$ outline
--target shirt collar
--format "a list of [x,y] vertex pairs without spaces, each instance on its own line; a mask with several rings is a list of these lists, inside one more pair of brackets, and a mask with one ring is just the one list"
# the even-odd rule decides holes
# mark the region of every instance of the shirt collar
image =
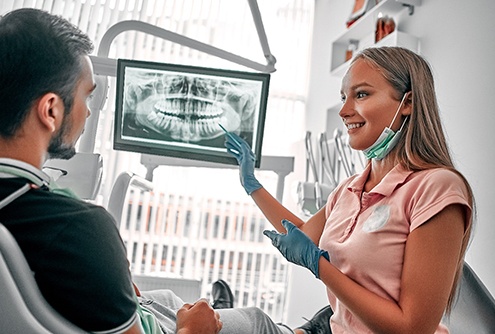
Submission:
[[[392,170],[388,172],[378,185],[375,186],[370,193],[375,193],[380,194],[384,196],[390,196],[395,189],[400,185],[404,183],[409,176],[414,172],[403,168],[399,163]],[[348,190],[349,190],[355,193],[359,193],[363,191],[365,183],[368,178],[369,174],[371,170],[371,163],[369,163],[363,171],[362,173],[357,176],[349,183]]]

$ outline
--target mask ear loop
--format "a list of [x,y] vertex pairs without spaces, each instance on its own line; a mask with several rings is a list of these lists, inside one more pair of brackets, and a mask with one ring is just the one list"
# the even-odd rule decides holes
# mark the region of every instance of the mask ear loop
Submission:
[[[405,92],[403,96],[400,103],[398,108],[389,126],[390,130],[391,129],[393,124],[395,121],[404,102],[406,97],[409,92]],[[405,123],[405,120],[402,124],[400,129],[398,130],[401,131]],[[406,119],[407,121],[407,117],[408,117],[407,115]]]

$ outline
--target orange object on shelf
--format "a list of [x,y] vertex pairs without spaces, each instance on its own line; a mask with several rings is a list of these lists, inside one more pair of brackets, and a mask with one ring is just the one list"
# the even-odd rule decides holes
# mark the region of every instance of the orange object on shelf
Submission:
[[355,51],[357,50],[358,42],[354,40],[351,40],[348,45],[346,52],[345,59],[346,62],[350,60],[353,56]]
[[384,33],[383,37],[384,37],[391,33],[395,30],[395,21],[390,17],[386,17],[386,18],[383,29],[384,29]]
[[368,11],[380,1],[378,0],[355,0],[353,9],[352,10],[351,14],[346,23],[347,29]]
[[391,33],[395,30],[395,22],[392,17],[384,16],[379,16],[377,20],[376,26],[375,37],[375,43],[376,43]]

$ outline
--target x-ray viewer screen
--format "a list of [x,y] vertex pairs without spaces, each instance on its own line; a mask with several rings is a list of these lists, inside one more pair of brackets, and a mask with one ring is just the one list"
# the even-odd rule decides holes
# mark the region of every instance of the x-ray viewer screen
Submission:
[[257,164],[259,168],[269,82],[269,74],[261,73],[233,71],[180,65],[119,59],[117,70],[116,112],[115,114],[114,149],[231,164],[236,164],[235,159],[228,155],[224,146],[224,134],[219,124],[226,129],[239,135],[249,143],[258,158]]

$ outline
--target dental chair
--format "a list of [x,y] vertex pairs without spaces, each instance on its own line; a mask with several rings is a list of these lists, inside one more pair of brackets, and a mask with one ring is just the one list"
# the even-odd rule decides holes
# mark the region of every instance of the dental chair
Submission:
[[464,262],[462,277],[457,298],[454,302],[453,308],[450,316],[444,319],[444,323],[447,324],[451,334],[491,334],[495,333],[495,300],[488,290],[481,281],[470,266]]
[[22,252],[14,238],[4,225],[0,224],[0,333],[47,334],[53,333],[76,334],[86,333],[69,322],[53,309],[44,298],[38,288],[28,264]]

